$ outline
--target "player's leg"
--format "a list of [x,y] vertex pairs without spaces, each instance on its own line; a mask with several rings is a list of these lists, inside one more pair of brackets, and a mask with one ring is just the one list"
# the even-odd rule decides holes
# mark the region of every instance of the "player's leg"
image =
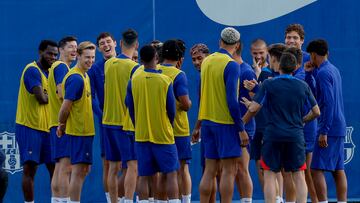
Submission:
[[276,190],[277,178],[278,174],[282,175],[281,174],[280,172],[282,160],[281,154],[282,150],[282,143],[278,142],[268,141],[264,140],[261,151],[261,161],[260,159],[261,166],[264,170],[264,191],[265,201],[268,203],[274,203],[277,201],[276,198],[276,194],[277,194]]
[[307,167],[305,171],[305,178],[308,190],[311,200],[312,203],[317,203],[318,201],[314,184],[311,173],[311,169],[310,169],[312,158],[312,152],[308,152],[307,154],[306,152],[306,163]]
[[216,148],[216,144],[214,135],[212,131],[211,126],[202,126],[201,129],[201,133],[204,152],[205,162],[204,164],[205,166],[204,172],[200,182],[199,188],[200,194],[200,202],[203,203],[207,203],[216,196],[216,191],[214,191],[214,185],[216,188],[216,177],[218,170],[220,166],[219,156],[217,151]]
[[124,182],[125,196],[126,200],[133,200],[134,193],[136,188],[137,176],[138,172],[137,171],[137,160],[131,160],[127,162],[128,170],[127,168],[127,173],[126,173]]
[[135,150],[136,154],[146,154],[146,156],[139,156],[138,159],[138,183],[139,197],[140,201],[148,201],[149,197],[149,179],[153,179],[154,186],[156,181],[157,180],[154,180],[159,169],[155,160],[154,155],[151,149],[151,143],[147,142],[141,143],[143,142],[135,142]]
[[28,202],[30,202],[34,201],[34,178],[36,173],[37,167],[37,163],[36,163],[32,161],[27,161],[29,162],[24,163],[23,168],[22,184],[22,188],[24,195],[24,200]]
[[180,194],[180,200],[181,198],[183,203],[187,203],[191,201],[191,178],[189,170],[189,165],[191,162],[191,139],[190,135],[185,137],[175,137],[175,143],[177,148],[179,163],[180,161],[180,168],[178,172],[178,179]]
[[182,183],[182,190],[181,188],[182,196],[182,202],[185,203],[190,203],[191,201],[191,185],[192,183],[190,174],[189,169],[189,165],[186,160],[181,160],[180,165],[180,175]]
[[138,180],[139,185],[138,187],[139,195],[139,199],[140,201],[144,200],[148,200],[149,196],[149,187],[148,189],[149,179],[151,177],[145,176],[139,176],[139,182]]
[[263,135],[263,133],[257,130],[256,131],[252,140],[251,141],[251,159],[253,159],[255,161],[258,177],[259,182],[262,190],[263,190],[264,184],[264,179],[263,174],[264,172],[262,168],[261,167],[260,161],[261,157],[261,150]]
[[251,202],[252,200],[253,184],[250,175],[249,170],[249,166],[250,156],[248,148],[243,147],[242,150],[242,155],[239,162],[236,178],[236,182],[239,193],[241,197],[241,201],[244,202]]
[[120,139],[118,139],[122,136],[121,129],[116,129],[104,127],[105,137],[104,136],[105,145],[105,156],[107,161],[108,159],[109,163],[109,168],[107,180],[109,194],[111,202],[112,203],[117,203],[118,201],[118,173],[121,167],[121,164]]
[[110,196],[109,196],[107,180],[109,168],[109,163],[106,159],[105,154],[105,137],[104,137],[106,132],[104,132],[105,130],[100,119],[99,125],[100,131],[99,136],[100,134],[100,150],[102,162],[102,177],[103,187],[105,194],[107,202],[108,203],[110,203]]
[[[166,174],[160,173],[159,174],[157,180],[157,200],[160,201],[158,202],[167,201],[168,198],[166,182],[167,182]],[[165,185],[166,187],[164,187]]]
[[228,203],[232,202],[234,186],[235,177],[237,173],[237,164],[241,155],[240,139],[239,134],[234,125],[224,125],[214,128],[213,130],[216,143],[216,148],[219,155],[220,160],[221,174],[219,189],[221,197],[221,203]]
[[23,165],[22,188],[25,201],[30,202],[34,201],[34,178],[37,170],[37,166],[40,162],[41,158],[42,138],[42,132],[17,124],[16,127],[16,140],[19,146],[20,158],[21,164]]
[[276,175],[276,201],[279,202],[283,202],[283,194],[284,182],[283,177],[281,173],[282,172],[277,172]]
[[76,202],[80,202],[81,193],[83,184],[86,176],[89,171],[89,167],[91,167],[87,164],[80,163],[72,165],[72,167],[71,176],[69,188],[70,201]]
[[307,195],[308,193],[305,178],[305,174],[303,170],[299,171],[297,171],[292,173],[292,174],[296,188],[296,202],[299,203],[306,203],[307,201]]
[[272,171],[268,170],[264,170],[264,190],[265,202],[268,203],[275,203],[276,201],[276,190],[274,186],[276,181],[276,173],[275,173]]
[[112,203],[117,203],[118,201],[118,189],[117,176],[120,169],[121,162],[119,161],[109,161],[109,166],[108,181],[107,179],[109,192],[110,199]]
[[108,203],[110,203],[110,199],[108,187],[107,180],[109,169],[109,163],[105,158],[105,154],[102,158],[102,165],[103,169],[102,178],[103,186],[107,202]]
[[167,195],[169,199],[169,203],[172,202],[180,202],[179,198],[178,200],[179,194],[179,190],[177,180],[177,171],[173,171],[173,172],[166,173],[166,187]]
[[41,141],[40,156],[40,160],[39,164],[44,163],[46,166],[47,170],[49,174],[50,180],[50,185],[54,173],[55,167],[55,160],[52,159],[52,154],[51,156],[52,151],[51,146],[51,140],[50,133],[41,131],[38,132],[41,134]]
[[59,163],[58,161],[59,167],[59,177],[58,181],[59,193],[59,197],[66,198],[70,197],[69,196],[68,193],[70,182],[71,169],[71,165],[70,158],[66,157],[59,159]]
[[284,184],[285,194],[285,198],[286,202],[295,202],[296,200],[296,194],[295,185],[292,174],[293,173],[289,172],[282,171],[283,178]]
[[80,202],[81,193],[83,184],[86,176],[89,173],[92,162],[92,152],[93,136],[69,136],[70,150],[71,174],[69,187],[69,191],[70,201],[76,202]]
[[118,201],[120,201],[120,203],[124,203],[123,202],[125,199],[125,189],[124,184],[127,171],[127,164],[122,162],[121,163],[121,170],[120,168],[121,173],[122,174],[118,175],[117,179],[118,189]]
[[124,181],[125,199],[125,203],[132,202],[136,187],[137,178],[138,174],[138,170],[136,156],[134,145],[135,141],[135,137],[134,132],[122,131],[120,150],[121,150],[122,162],[127,164],[127,170],[126,172]]
[[336,184],[336,190],[337,198],[338,202],[346,202],[347,200],[347,180],[346,175],[344,170],[337,170],[333,172],[332,173],[333,177]]
[[225,203],[229,203],[232,202],[233,192],[234,188],[234,184],[235,178],[237,171],[236,163],[238,162],[238,158],[227,158],[225,159],[221,159],[220,162],[221,170],[222,170],[220,183],[219,188],[221,196],[221,202]]
[[306,184],[305,179],[305,174],[304,172],[306,168],[306,164],[305,145],[304,141],[298,140],[297,142],[296,140],[292,142],[284,142],[283,145],[281,153],[282,164],[285,172],[290,172],[292,177],[292,181],[293,181],[295,185],[296,197],[296,202],[303,203],[307,202],[307,195],[308,193]]
[[166,184],[161,186],[162,187],[166,186],[166,193],[170,203],[175,202],[173,203],[180,202],[179,197],[179,191],[177,179],[177,171],[179,170],[180,166],[178,160],[178,155],[177,151],[176,146],[175,144],[151,144],[151,148],[154,153],[154,157],[156,160],[156,165],[158,166],[159,170],[166,178]]
[[[59,164],[60,163],[56,162],[54,171],[53,176],[51,180],[51,191],[52,193],[51,202],[53,202],[57,201],[60,196],[59,193],[59,187],[58,183],[59,175]],[[50,129],[51,151],[52,160],[56,161],[56,153],[57,148],[56,144],[56,140],[59,139],[56,134],[56,131],[57,127],[55,126]]]
[[326,201],[327,201],[327,186],[326,181],[324,176],[324,172],[322,170],[312,169],[311,169],[313,180],[316,191],[317,197],[319,201],[319,202]]
[[336,137],[332,143],[329,142],[330,146],[334,149],[334,155],[335,153],[337,158],[337,162],[335,168],[335,169],[332,173],[334,180],[336,184],[336,188],[337,198],[338,202],[346,202],[347,200],[347,180],[346,175],[344,169],[344,137]]

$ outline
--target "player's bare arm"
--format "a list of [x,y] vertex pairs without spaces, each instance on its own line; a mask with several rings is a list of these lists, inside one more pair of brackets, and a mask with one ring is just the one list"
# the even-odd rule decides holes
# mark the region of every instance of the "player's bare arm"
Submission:
[[62,104],[61,109],[60,107],[59,118],[59,124],[56,134],[57,132],[57,136],[61,137],[64,133],[66,128],[66,121],[70,113],[73,101],[66,99],[65,99]]
[[32,91],[35,96],[35,97],[40,104],[48,104],[48,97],[47,93],[43,90],[42,86],[36,86],[32,88]]

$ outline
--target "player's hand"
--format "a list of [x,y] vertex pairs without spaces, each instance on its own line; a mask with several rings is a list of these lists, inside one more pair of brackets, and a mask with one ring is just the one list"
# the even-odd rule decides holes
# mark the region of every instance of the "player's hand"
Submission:
[[261,71],[261,63],[262,63],[261,59],[257,60],[254,58],[253,59],[253,65],[252,65],[255,72],[256,73],[262,72]]
[[241,141],[241,147],[246,147],[249,143],[249,138],[247,133],[244,129],[243,131],[239,132],[239,136]]
[[304,64],[304,69],[306,72],[310,72],[314,70],[315,66],[312,62],[311,64],[311,61],[309,61]]
[[199,141],[201,135],[200,132],[200,129],[196,129],[196,127],[192,132],[191,142],[194,143],[200,142]]
[[248,109],[251,103],[252,102],[245,97],[242,97],[240,103],[244,104],[247,109]]
[[59,126],[57,128],[56,134],[58,137],[62,137],[60,136],[64,135],[65,131],[65,124],[59,124]]
[[324,148],[328,147],[327,139],[327,135],[320,134],[319,138],[318,139],[319,146],[322,148]]
[[251,80],[244,80],[244,83],[243,81],[244,86],[248,91],[252,91],[258,83],[255,79]]

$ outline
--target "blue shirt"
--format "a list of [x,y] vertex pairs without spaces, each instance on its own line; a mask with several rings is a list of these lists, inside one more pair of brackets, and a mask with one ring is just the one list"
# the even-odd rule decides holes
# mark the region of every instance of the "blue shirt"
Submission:
[[[170,123],[173,123],[175,118],[176,111],[176,107],[174,98],[173,93],[174,89],[172,84],[170,84],[167,92],[166,107],[168,117],[170,121]],[[125,103],[129,110],[129,113],[131,118],[134,125],[135,127],[135,117],[134,102],[132,92],[132,88],[131,81],[130,79],[127,88],[127,94],[125,99]],[[161,71],[159,70],[147,69],[145,67],[144,71],[147,72],[157,73],[161,74]]]
[[[180,72],[175,78],[173,84],[174,94],[176,98],[180,97],[181,96],[188,95],[188,84],[186,74],[184,72]],[[168,64],[161,64],[164,66],[172,66],[174,65]]]
[[[238,63],[234,61],[229,61],[224,70],[224,79],[226,95],[227,105],[232,118],[236,127],[239,132],[244,130],[244,126],[242,121],[241,118],[241,113],[239,104],[238,99],[238,82],[240,75],[240,70],[239,65]],[[210,126],[223,125],[221,124],[206,120],[202,120],[202,125],[212,125]],[[231,57],[232,57],[225,49],[221,49],[217,52],[227,54]]]
[[[314,92],[316,89],[316,85],[314,77],[311,74],[307,74],[307,76],[304,69],[304,63],[306,63],[310,58],[308,53],[304,52],[303,53],[303,61],[302,66],[295,71],[294,71],[293,75],[294,77],[304,81],[308,84],[314,96],[315,96]],[[314,120],[305,124],[304,128],[304,132],[305,140],[310,141],[311,141],[315,140],[316,136],[317,123],[317,119],[314,119]],[[307,103],[306,105],[305,103],[304,114],[306,114],[311,110],[311,106]]]
[[79,100],[82,96],[83,92],[84,84],[83,78],[78,74],[74,74],[70,76],[69,76],[66,81],[65,84],[65,92],[64,99],[67,99],[73,101]]
[[[262,108],[260,110],[256,115],[255,117],[256,127],[256,131],[261,133],[262,132],[263,132],[266,126],[267,118],[268,114],[266,108],[266,103],[264,103]],[[271,69],[268,67],[263,67],[259,76],[258,79],[259,86],[261,86],[264,81],[269,78],[271,78],[275,76],[275,72]]]
[[66,65],[62,63],[59,64],[59,65],[54,68],[54,77],[56,85],[57,85],[61,84],[65,76],[68,72],[68,69]]
[[91,90],[92,98],[92,107],[95,114],[99,119],[101,122],[102,118],[104,103],[104,86],[105,78],[104,69],[104,65],[106,61],[105,59],[101,59],[101,60],[92,65],[91,69],[88,71],[88,75],[90,79]]
[[346,132],[346,125],[344,113],[344,109],[342,91],[342,80],[338,69],[328,61],[324,61],[319,67],[317,71],[316,77],[317,101],[319,105],[321,113],[320,117],[318,119],[318,134],[321,134],[331,136],[345,136]]
[[[32,94],[32,89],[37,86],[42,86],[42,82],[41,75],[39,71],[36,67],[30,67],[25,71],[24,76],[24,81],[25,87],[28,92]],[[48,73],[44,71],[42,71],[45,76],[48,77]],[[38,63],[36,64],[40,67],[42,66]]]
[[[244,81],[247,80],[256,80],[256,75],[254,71],[250,65],[244,62],[240,65],[240,80],[239,97],[239,101],[241,101],[241,98],[244,97],[251,101],[252,99],[250,95],[250,91],[245,88],[244,85]],[[245,125],[245,129],[249,136],[253,136],[255,133],[255,118],[253,118],[246,124]],[[247,111],[247,109],[245,105],[239,102],[241,114],[241,116],[244,116]],[[258,85],[257,84],[251,92],[256,93],[258,89]]]
[[308,85],[304,82],[290,75],[281,75],[274,78],[270,79],[264,81],[254,99],[256,103],[263,104],[265,100],[267,103],[267,111],[270,116],[267,117],[267,123],[264,134],[264,140],[275,141],[289,141],[291,142],[304,141],[303,130],[303,126],[304,106],[308,101],[312,107],[316,105],[316,101]]

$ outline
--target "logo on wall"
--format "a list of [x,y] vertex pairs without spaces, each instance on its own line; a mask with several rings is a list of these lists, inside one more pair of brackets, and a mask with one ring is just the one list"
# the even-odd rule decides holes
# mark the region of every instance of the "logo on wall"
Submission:
[[355,145],[352,139],[352,133],[354,129],[351,126],[346,128],[346,134],[344,142],[344,164],[345,164],[349,163],[352,159],[354,155],[356,145],[355,147]]
[[230,26],[242,26],[255,24],[265,22],[274,19],[292,12],[312,3],[318,0],[293,0],[289,1],[279,0],[223,0],[196,0],[197,3],[200,9],[207,17],[216,22],[222,24]]
[[22,171],[22,168],[20,164],[20,157],[19,148],[15,138],[15,133],[10,133],[5,131],[5,132],[0,133],[0,150],[2,150],[6,157],[4,167],[5,170],[10,173],[13,174],[17,172]]

